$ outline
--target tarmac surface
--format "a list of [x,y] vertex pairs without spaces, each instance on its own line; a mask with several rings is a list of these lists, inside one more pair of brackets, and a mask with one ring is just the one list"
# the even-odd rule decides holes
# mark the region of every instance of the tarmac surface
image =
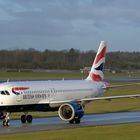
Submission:
[[10,127],[3,127],[2,125],[2,121],[0,121],[1,125],[0,126],[0,134],[7,134],[22,133],[33,132],[44,131],[48,131],[64,129],[75,128],[89,127],[94,126],[109,125],[118,124],[135,123],[137,122],[140,123],[140,112],[123,112],[119,113],[112,113],[98,114],[86,115],[81,119],[81,123],[79,124],[70,124],[67,122],[62,121],[59,117],[41,118],[35,118],[31,124],[22,124],[20,120],[11,120],[10,123]]

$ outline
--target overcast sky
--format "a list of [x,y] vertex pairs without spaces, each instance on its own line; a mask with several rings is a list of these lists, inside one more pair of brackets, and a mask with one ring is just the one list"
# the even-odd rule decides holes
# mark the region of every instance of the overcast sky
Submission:
[[101,40],[107,40],[109,45],[108,50],[111,51],[140,51],[140,0],[0,0],[0,49],[34,48],[38,50],[53,49],[57,50],[74,48],[82,50],[97,50],[99,44]]

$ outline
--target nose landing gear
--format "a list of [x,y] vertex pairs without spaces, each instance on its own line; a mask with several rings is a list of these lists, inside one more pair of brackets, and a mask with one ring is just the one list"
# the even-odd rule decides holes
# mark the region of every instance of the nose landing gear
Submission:
[[3,119],[3,126],[10,126],[10,113],[8,112],[3,113],[3,117],[2,115]]

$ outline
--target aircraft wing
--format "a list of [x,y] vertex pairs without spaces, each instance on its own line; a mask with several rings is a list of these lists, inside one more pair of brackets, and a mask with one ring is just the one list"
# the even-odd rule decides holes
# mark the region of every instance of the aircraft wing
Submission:
[[140,85],[140,83],[130,83],[132,84],[128,84],[116,85],[108,85],[104,87],[101,88],[106,89],[117,88],[121,87],[134,86],[138,85],[136,86]]
[[115,96],[111,96],[101,97],[89,98],[81,99],[81,101],[90,101],[103,100],[109,100],[116,99],[129,98],[136,98],[140,97],[140,94],[136,94],[132,95],[125,95]]
[[109,101],[115,99],[130,98],[134,99],[140,97],[140,94],[135,94],[133,95],[127,95],[113,96],[98,97],[88,98],[86,98],[73,100],[69,100],[55,101],[51,101],[48,103],[53,104],[59,104],[71,102],[87,102],[101,100],[108,100]]

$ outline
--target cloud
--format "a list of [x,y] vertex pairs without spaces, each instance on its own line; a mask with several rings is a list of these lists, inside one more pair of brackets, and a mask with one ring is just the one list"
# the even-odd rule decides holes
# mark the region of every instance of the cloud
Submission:
[[[0,3],[0,34],[8,37],[13,36],[17,37],[20,41],[21,39],[26,40],[28,35],[29,39],[26,41],[32,40],[37,37],[40,38],[45,36],[47,42],[50,38],[55,41],[61,39],[60,43],[67,41],[67,37],[68,38],[73,40],[73,37],[79,41],[83,40],[83,37],[87,38],[92,38],[89,36],[94,36],[98,37],[98,41],[102,37],[106,37],[106,32],[111,31],[111,33],[116,32],[116,29],[121,32],[124,27],[127,31],[130,28],[140,28],[140,1],[138,0],[106,0],[98,1],[100,0],[39,0],[27,0],[29,1],[21,0],[1,0]],[[44,44],[46,43],[44,39]],[[87,40],[89,43],[89,39]]]

